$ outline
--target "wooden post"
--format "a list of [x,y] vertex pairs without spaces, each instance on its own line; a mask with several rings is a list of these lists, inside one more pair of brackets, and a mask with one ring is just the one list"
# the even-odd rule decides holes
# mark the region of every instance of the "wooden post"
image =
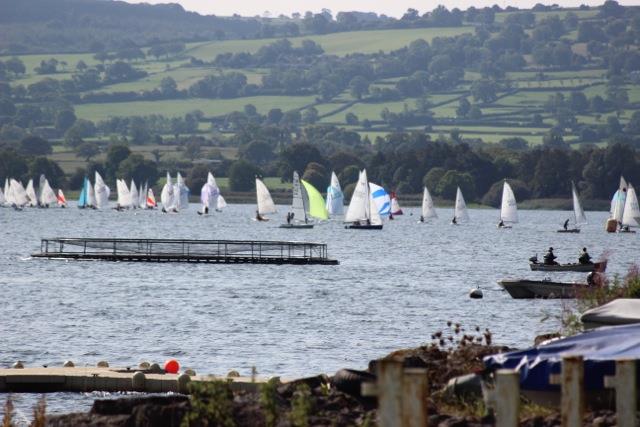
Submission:
[[377,366],[378,415],[379,423],[379,427],[397,427],[400,423],[402,411],[402,398],[403,386],[402,388],[403,364],[401,361],[393,360],[380,360]]
[[520,376],[517,370],[504,369],[496,371],[496,382],[494,400],[494,407],[496,411],[496,427],[517,427],[519,419],[520,399]]
[[615,396],[617,420],[618,427],[636,427],[637,396],[636,373],[637,369],[635,360],[616,360],[615,376],[609,376],[605,377],[605,386],[611,388],[615,388]]
[[402,380],[402,414],[401,427],[423,427],[427,425],[428,416],[427,409],[428,390],[427,369],[421,368],[406,368]]
[[581,427],[582,425],[584,410],[584,377],[583,356],[565,356],[562,361],[561,386],[561,425],[564,427]]

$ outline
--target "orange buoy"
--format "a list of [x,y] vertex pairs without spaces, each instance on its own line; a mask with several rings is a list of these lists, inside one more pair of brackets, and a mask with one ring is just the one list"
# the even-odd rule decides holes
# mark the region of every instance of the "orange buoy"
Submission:
[[170,359],[165,362],[164,367],[165,372],[168,373],[174,374],[178,373],[180,366],[178,361],[174,359]]

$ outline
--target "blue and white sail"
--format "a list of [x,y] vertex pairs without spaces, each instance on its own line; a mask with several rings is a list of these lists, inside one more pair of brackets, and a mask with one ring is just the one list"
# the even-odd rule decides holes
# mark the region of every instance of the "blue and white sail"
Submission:
[[370,193],[374,203],[380,215],[389,215],[391,211],[391,200],[389,195],[384,189],[384,188],[376,184],[370,182],[369,185]]
[[83,183],[82,189],[79,196],[78,201],[78,206],[79,208],[83,208],[87,207],[88,203],[87,199],[89,183],[87,177],[85,177]]
[[332,173],[330,186],[327,188],[327,192],[326,207],[329,215],[333,216],[338,215],[342,215],[344,211],[344,198],[339,181],[334,171]]
[[627,183],[624,178],[621,176],[619,185],[619,189],[615,192],[611,202],[610,217],[611,219],[615,219],[618,223],[622,222],[627,193]]

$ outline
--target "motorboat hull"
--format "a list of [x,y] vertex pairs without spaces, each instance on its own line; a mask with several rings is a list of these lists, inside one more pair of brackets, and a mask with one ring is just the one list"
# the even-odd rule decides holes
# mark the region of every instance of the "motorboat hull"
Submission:
[[574,283],[556,282],[548,280],[507,279],[498,281],[499,285],[509,293],[512,298],[517,299],[533,299],[537,298],[546,299],[554,299],[575,298],[577,289],[588,287],[586,283]]
[[580,229],[576,229],[578,228],[574,229],[562,229],[556,231],[559,233],[580,233]]
[[353,224],[345,225],[345,229],[351,229],[372,230],[381,230],[383,227],[382,223],[377,225],[371,224],[361,224],[355,223]]
[[605,272],[607,264],[606,260],[601,262],[599,262],[588,264],[573,263],[567,264],[555,264],[533,263],[529,263],[531,271],[550,271],[559,272],[563,271],[580,272],[594,272],[592,271]]

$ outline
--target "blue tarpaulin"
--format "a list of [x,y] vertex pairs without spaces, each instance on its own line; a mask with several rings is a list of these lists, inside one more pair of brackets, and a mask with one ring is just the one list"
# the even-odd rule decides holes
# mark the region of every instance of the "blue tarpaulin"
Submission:
[[559,390],[558,386],[548,384],[550,374],[559,374],[561,370],[561,361],[563,356],[583,356],[584,360],[585,384],[586,389],[597,390],[604,388],[604,381],[602,377],[615,374],[615,360],[624,359],[640,359],[640,324],[619,326],[603,327],[526,350],[488,356],[484,358],[484,364],[489,370],[506,369],[515,369],[519,370],[521,388],[527,390]]

